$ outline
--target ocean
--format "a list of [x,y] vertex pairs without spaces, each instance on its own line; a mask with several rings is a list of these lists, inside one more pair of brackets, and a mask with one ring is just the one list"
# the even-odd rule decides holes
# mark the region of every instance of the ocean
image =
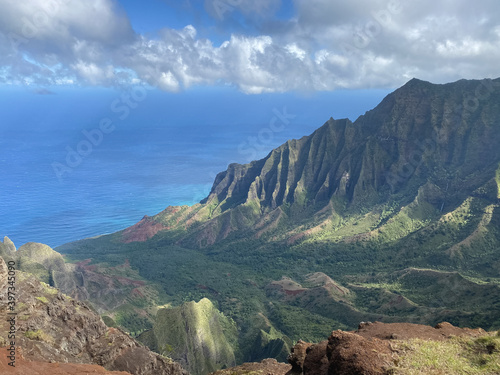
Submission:
[[18,247],[27,242],[41,242],[53,247],[75,240],[118,231],[136,223],[145,215],[154,215],[170,205],[194,204],[204,198],[209,192],[216,174],[226,169],[228,164],[234,162],[244,163],[262,157],[287,140],[310,134],[332,116],[336,118],[348,117],[352,120],[372,108],[387,94],[389,90],[342,91],[310,95],[302,94],[279,94],[245,95],[227,87],[191,89],[182,93],[167,93],[139,87],[131,90],[59,87],[55,89],[7,87],[0,87],[0,237],[8,236]]

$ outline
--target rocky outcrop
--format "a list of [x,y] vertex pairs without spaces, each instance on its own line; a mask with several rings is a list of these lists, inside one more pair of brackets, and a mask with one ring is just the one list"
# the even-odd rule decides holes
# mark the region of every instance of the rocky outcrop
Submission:
[[299,340],[291,349],[291,352],[288,358],[288,362],[292,365],[291,374],[302,374],[304,366],[304,362],[306,358],[308,349],[315,344],[304,342],[303,340]]
[[338,331],[334,331],[330,337],[326,349],[326,354],[329,364],[327,372],[315,371],[316,369],[311,370],[304,366],[304,374],[324,374],[353,375],[381,375],[386,374],[388,369],[393,365],[392,351],[388,342],[374,338],[365,338],[353,333]]
[[354,332],[334,331],[327,341],[316,344],[311,344],[300,341],[294,346],[288,360],[293,367],[287,375],[327,375],[331,374],[342,375],[379,375],[390,374],[391,370],[398,361],[400,351],[393,347],[392,343],[417,339],[435,341],[449,340],[453,337],[462,337],[475,338],[484,336],[488,333],[481,329],[459,328],[445,322],[439,324],[434,327],[422,325],[405,323],[391,323],[387,324],[379,322],[371,323],[360,323],[358,330]]
[[18,258],[27,258],[31,261],[43,265],[45,269],[50,272],[53,271],[65,272],[65,263],[63,257],[57,252],[47,245],[39,243],[30,242],[23,245],[18,249],[17,254]]
[[[17,271],[15,284],[16,290],[16,346],[22,349],[25,359],[46,362],[90,364],[100,365],[109,370],[128,372],[135,375],[185,375],[186,373],[179,364],[152,352],[119,329],[108,328],[99,316],[84,303],[71,298],[46,284],[38,281],[35,277],[23,272]],[[7,312],[7,292],[6,285],[2,285],[0,296],[0,315],[5,316]],[[9,327],[5,319],[0,322],[0,336],[5,344]],[[0,257],[0,268],[1,280],[5,280],[6,264]]]
[[13,242],[6,236],[5,235],[3,243],[0,240],[0,256],[12,256],[16,253],[16,248]]

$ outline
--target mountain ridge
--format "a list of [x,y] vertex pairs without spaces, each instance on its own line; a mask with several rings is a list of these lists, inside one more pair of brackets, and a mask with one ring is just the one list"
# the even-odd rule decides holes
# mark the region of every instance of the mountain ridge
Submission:
[[[145,240],[164,230],[194,228],[199,225],[198,246],[205,247],[224,239],[232,232],[246,230],[253,225],[263,227],[266,220],[278,225],[280,221],[288,221],[292,226],[299,223],[298,217],[320,215],[322,210],[331,210],[331,217],[342,216],[343,206],[352,211],[360,207],[367,209],[387,200],[395,193],[407,194],[411,183],[422,186],[430,179],[441,190],[448,190],[450,182],[456,185],[456,180],[440,181],[439,174],[450,174],[451,168],[457,168],[461,178],[486,167],[490,168],[490,179],[500,159],[498,148],[498,134],[491,125],[498,117],[491,119],[493,97],[499,98],[500,79],[475,81],[461,80],[451,84],[436,85],[412,78],[407,84],[385,97],[379,105],[352,122],[348,119],[329,120],[310,135],[285,142],[262,159],[245,164],[230,164],[227,169],[216,176],[209,195],[198,204],[168,209],[148,219],[147,229],[137,236],[132,228],[127,229],[124,241],[133,241],[134,236]],[[438,162],[432,162],[433,153],[439,153]],[[480,176],[482,184],[486,183],[485,173]],[[474,142],[469,142],[470,136],[475,137]],[[414,186],[412,196],[417,196]]]

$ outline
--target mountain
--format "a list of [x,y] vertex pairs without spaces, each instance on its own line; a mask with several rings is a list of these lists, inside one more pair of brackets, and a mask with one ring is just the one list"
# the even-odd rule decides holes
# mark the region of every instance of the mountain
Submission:
[[[440,85],[414,79],[389,95],[376,107],[354,121],[331,119],[309,136],[289,141],[272,151],[264,158],[244,165],[233,164],[217,175],[208,198],[193,206],[169,207],[155,216],[145,217],[134,226],[113,234],[66,244],[55,249],[74,265],[87,260],[86,266],[98,269],[114,269],[128,262],[131,271],[157,292],[150,302],[155,311],[166,305],[173,307],[208,298],[224,315],[234,321],[238,330],[238,344],[232,345],[237,364],[272,357],[284,360],[293,340],[319,341],[335,329],[354,329],[360,321],[405,322],[435,325],[443,320],[456,325],[498,329],[500,325],[500,263],[498,255],[500,240],[500,79],[466,80]],[[151,324],[158,331],[157,319],[150,313]],[[151,337],[151,326],[148,331],[143,337]]]
[[[360,117],[353,123],[347,119],[329,121],[308,137],[289,141],[271,152],[263,159],[244,165],[232,164],[216,177],[209,196],[199,204],[192,207],[171,207],[152,218],[148,218],[123,233],[124,242],[144,240],[164,230],[188,230],[177,242],[190,246],[207,247],[226,238],[237,231],[257,237],[278,232],[293,241],[313,233],[301,230],[301,224],[335,225],[348,215],[367,213],[388,202],[409,204],[422,194],[430,205],[427,209],[442,212],[451,210],[477,189],[484,188],[484,197],[496,203],[498,195],[495,183],[495,176],[500,158],[498,124],[498,105],[500,80],[462,81],[447,85],[434,85],[414,79],[388,96],[373,110]],[[377,223],[371,223],[376,229],[388,218],[379,218]],[[321,231],[322,227],[314,227],[313,232]]]
[[[169,359],[152,352],[119,329],[107,327],[99,315],[87,305],[68,296],[40,281],[34,276],[16,269],[17,263],[11,261],[8,265],[0,256],[0,313],[5,317],[0,324],[0,346],[9,348],[16,369],[8,367],[7,373],[11,370],[21,371],[17,367],[33,373],[47,374],[91,371],[104,373],[104,369],[138,375],[187,375],[181,366]],[[39,362],[36,368],[29,370],[30,366],[27,361]],[[63,363],[60,369],[46,363]],[[68,363],[79,364],[80,366],[63,365]]]
[[177,307],[160,309],[158,312],[153,329],[138,337],[138,339],[146,343],[149,347],[157,352],[163,353],[179,363],[193,375],[202,374],[235,365],[235,356],[234,351],[238,344],[237,331],[235,323],[220,313],[209,299],[205,298],[196,303],[192,301]]

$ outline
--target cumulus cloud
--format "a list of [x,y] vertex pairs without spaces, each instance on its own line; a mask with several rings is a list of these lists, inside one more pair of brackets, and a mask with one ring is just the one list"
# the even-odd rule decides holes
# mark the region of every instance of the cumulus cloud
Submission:
[[[443,82],[461,78],[497,77],[500,54],[500,9],[494,0],[487,0],[473,4],[464,0],[422,1],[382,0],[354,0],[347,2],[324,0],[294,0],[295,16],[276,25],[267,24],[259,35],[234,34],[219,45],[199,36],[195,27],[190,24],[181,29],[165,28],[152,37],[135,33],[125,13],[111,0],[93,0],[77,2],[68,0],[0,0],[0,81],[15,84],[34,84],[45,86],[57,84],[126,85],[141,82],[174,92],[196,85],[230,84],[247,93],[278,92],[294,90],[332,90],[340,88],[396,87],[414,76],[436,82]],[[280,0],[206,0],[205,9],[220,1],[241,13],[258,15],[279,7]]]

